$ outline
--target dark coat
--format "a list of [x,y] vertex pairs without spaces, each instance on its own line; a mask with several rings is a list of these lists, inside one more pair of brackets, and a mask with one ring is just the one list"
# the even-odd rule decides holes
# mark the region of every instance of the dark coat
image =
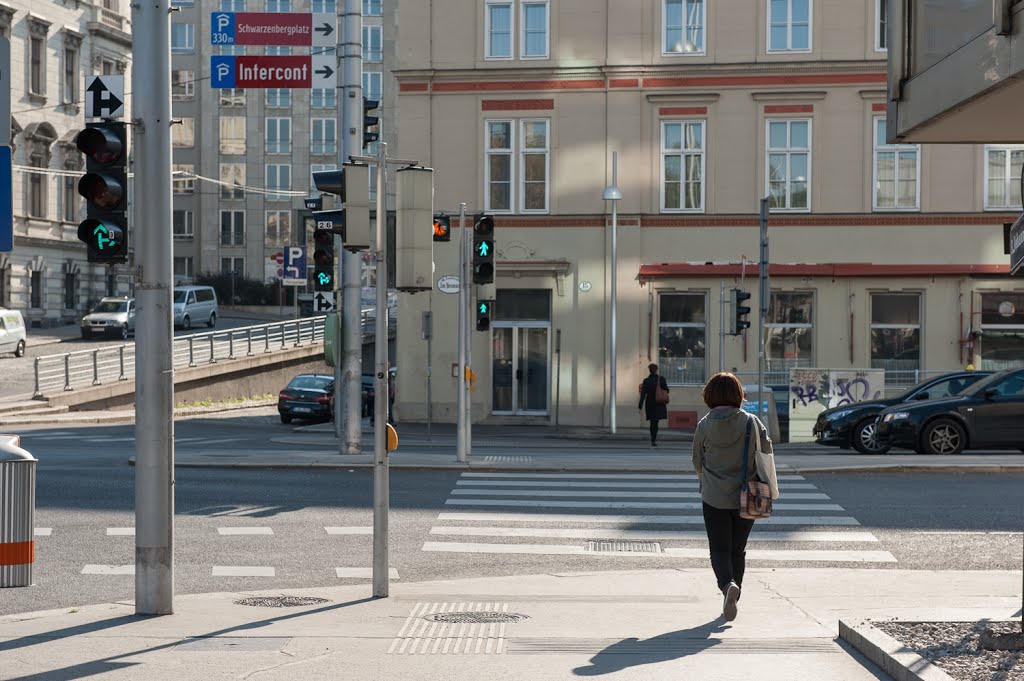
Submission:
[[662,389],[668,392],[668,387],[665,380],[661,375],[653,374],[647,377],[640,386],[640,398],[638,408],[644,408],[646,403],[645,415],[647,421],[656,420],[667,419],[667,405],[659,404],[656,400],[656,389],[659,383]]

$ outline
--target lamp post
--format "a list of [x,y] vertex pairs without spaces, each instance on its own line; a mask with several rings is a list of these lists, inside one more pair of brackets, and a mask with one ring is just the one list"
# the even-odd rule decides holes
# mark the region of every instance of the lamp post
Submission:
[[611,265],[610,316],[609,375],[609,414],[610,434],[616,434],[616,366],[617,344],[617,202],[622,199],[622,194],[617,185],[617,152],[612,151],[612,183],[604,189],[602,199],[611,202],[612,209],[611,230]]

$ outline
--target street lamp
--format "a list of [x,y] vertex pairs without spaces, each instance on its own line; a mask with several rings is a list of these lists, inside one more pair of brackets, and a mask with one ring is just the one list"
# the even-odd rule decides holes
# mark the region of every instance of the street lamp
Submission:
[[610,201],[612,206],[611,235],[611,281],[610,304],[611,311],[609,361],[610,365],[609,370],[610,434],[616,434],[616,371],[617,337],[617,202],[622,199],[622,194],[617,185],[617,152],[612,151],[612,183],[604,189],[602,197],[604,201]]

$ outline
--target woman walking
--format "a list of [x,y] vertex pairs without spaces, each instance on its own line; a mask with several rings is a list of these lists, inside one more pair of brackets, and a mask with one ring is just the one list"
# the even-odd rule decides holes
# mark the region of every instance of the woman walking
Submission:
[[[741,518],[739,512],[740,489],[743,482],[758,478],[755,436],[759,437],[761,450],[768,457],[772,456],[772,446],[765,427],[757,418],[742,409],[744,392],[738,377],[724,371],[713,376],[703,388],[703,400],[711,411],[698,423],[694,434],[692,460],[700,486],[704,519],[709,542],[711,564],[724,599],[723,615],[727,621],[735,620],[745,568],[745,547],[755,520]],[[773,498],[778,496],[773,464],[760,478],[771,486]],[[745,449],[748,455],[747,469],[742,472]]]
[[658,366],[652,362],[648,367],[649,375],[640,385],[640,397],[638,409],[644,409],[646,403],[645,415],[649,423],[651,447],[657,447],[656,440],[659,427],[659,420],[667,418],[667,402],[659,402],[657,398],[658,389],[663,390],[666,397],[669,391],[665,379],[658,374]]

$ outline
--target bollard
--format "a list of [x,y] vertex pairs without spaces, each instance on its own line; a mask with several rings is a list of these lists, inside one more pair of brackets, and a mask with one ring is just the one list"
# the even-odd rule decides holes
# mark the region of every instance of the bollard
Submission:
[[19,447],[20,439],[12,435],[0,435],[0,587],[23,587],[32,585],[34,556],[34,520],[36,459],[28,452]]
[[252,347],[252,331],[251,326],[247,331],[247,341],[248,347],[247,352],[247,356],[253,356]]
[[66,353],[64,356],[65,372],[65,381],[64,390],[68,391],[72,390],[70,383],[70,354]]
[[270,340],[269,327],[264,327],[265,346],[264,353],[268,353],[271,352],[269,346]]
[[209,336],[210,344],[210,358],[209,363],[216,363],[215,352],[214,340],[214,336],[212,334]]
[[34,397],[42,396],[41,388],[40,383],[40,358],[36,357],[34,360],[34,370],[35,386]]
[[94,350],[92,358],[93,360],[93,385],[99,385],[98,360],[98,350]]
[[188,340],[189,362],[188,367],[195,367],[194,358],[194,348],[193,337],[189,336]]
[[127,380],[127,377],[125,375],[125,370],[124,355],[125,347],[123,344],[119,349],[119,359],[120,371],[119,380]]

